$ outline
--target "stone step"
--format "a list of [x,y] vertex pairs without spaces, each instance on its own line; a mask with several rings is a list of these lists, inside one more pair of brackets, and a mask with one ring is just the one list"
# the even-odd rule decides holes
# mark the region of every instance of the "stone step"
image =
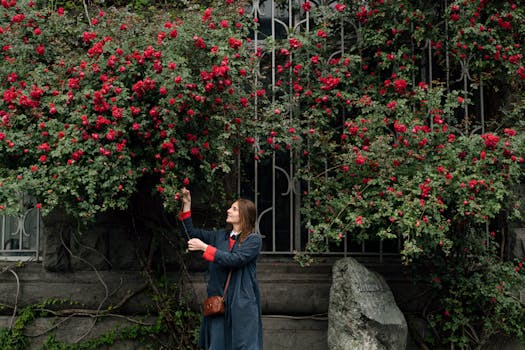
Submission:
[[305,349],[312,350],[327,350],[328,348],[326,339],[327,335],[328,322],[326,316],[297,317],[282,315],[263,315],[263,342],[265,350],[301,350]]

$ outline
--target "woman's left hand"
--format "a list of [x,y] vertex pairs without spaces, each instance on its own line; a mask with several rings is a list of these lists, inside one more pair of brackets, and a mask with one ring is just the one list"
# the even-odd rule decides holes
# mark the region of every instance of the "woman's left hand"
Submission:
[[202,250],[200,251],[205,251],[208,245],[197,238],[193,238],[188,241],[188,250],[193,251],[197,251]]

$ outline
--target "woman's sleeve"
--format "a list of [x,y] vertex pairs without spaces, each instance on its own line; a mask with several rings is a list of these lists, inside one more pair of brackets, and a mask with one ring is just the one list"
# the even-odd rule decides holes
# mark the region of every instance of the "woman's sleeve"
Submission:
[[181,219],[182,233],[187,235],[192,238],[198,238],[204,242],[204,243],[209,244],[215,245],[216,232],[214,231],[203,230],[195,228],[194,229],[191,216],[191,212],[180,213],[179,218]]
[[230,267],[241,267],[251,261],[259,255],[261,248],[262,244],[262,240],[260,235],[256,234],[250,234],[243,243],[237,246],[235,250],[231,252],[227,251],[218,250],[218,249],[214,252],[213,261],[214,262],[220,265]]

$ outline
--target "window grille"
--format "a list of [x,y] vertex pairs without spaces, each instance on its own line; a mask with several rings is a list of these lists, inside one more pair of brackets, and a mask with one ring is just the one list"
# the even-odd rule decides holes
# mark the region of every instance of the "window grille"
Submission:
[[[294,177],[298,166],[297,157],[293,149],[286,153],[274,153],[271,159],[257,162],[253,162],[253,156],[247,155],[240,155],[238,159],[238,173],[237,186],[239,194],[247,197],[254,198],[258,209],[257,228],[263,235],[263,254],[292,254],[296,252],[304,251],[308,238],[307,233],[303,226],[300,213],[302,192],[307,190],[307,184],[299,183]],[[298,31],[310,31],[308,13],[301,10],[302,0],[277,1],[273,0],[264,1],[254,0],[248,9],[258,21],[260,25],[259,30],[251,34],[255,49],[262,48],[265,53],[263,73],[255,76],[265,76],[268,85],[267,89],[272,90],[276,80],[276,54],[273,49],[265,50],[265,39],[275,40],[285,39]],[[399,250],[399,242],[351,242],[345,237],[344,242],[338,246],[330,245],[330,249],[324,254],[353,255],[378,255],[381,259],[383,255],[392,253],[396,254]],[[345,51],[344,44],[341,44],[340,53]],[[254,119],[258,118],[257,109],[254,110]],[[316,6],[315,0],[312,4]]]
[[[299,183],[294,179],[299,165],[293,149],[286,154],[274,153],[272,159],[261,162],[253,162],[253,155],[238,155],[238,169],[237,188],[240,195],[254,198],[258,209],[257,225],[264,238],[264,254],[290,254],[304,250],[308,237],[303,226],[300,213],[302,192],[308,189],[306,184]],[[300,31],[311,31],[309,13],[302,10],[302,5],[306,0],[253,0],[247,9],[259,22],[259,30],[250,34],[255,50],[262,48],[264,63],[260,66],[261,74],[256,74],[256,78],[265,77],[268,91],[273,91],[276,80],[276,53],[273,49],[265,47],[265,39],[276,40],[285,39]],[[447,65],[445,71],[435,71],[434,49],[429,38],[425,47],[413,47],[413,54],[421,53],[419,77],[412,76],[413,84],[420,80],[428,81],[431,87],[435,80],[445,82],[447,89],[460,89],[464,95],[473,97],[471,106],[465,105],[462,118],[473,118],[474,128],[458,130],[463,133],[481,133],[485,131],[484,88],[481,72],[473,72],[467,59],[458,61],[449,54],[448,45],[444,45]],[[400,241],[381,241],[353,242],[346,237],[340,246],[331,246],[327,254],[378,255],[381,260],[384,255],[399,253]],[[350,26],[341,27],[339,40],[340,44],[338,51],[333,53],[334,57],[343,53],[355,51],[361,44],[360,23],[352,22]],[[335,5],[338,1],[332,0],[309,1],[313,7],[322,4]],[[462,68],[456,76],[452,76],[452,65]],[[445,11],[440,6],[434,6],[434,11]],[[257,108],[255,108],[253,118],[258,119]],[[295,118],[291,110],[289,118]],[[479,74],[477,89],[475,82]]]
[[25,210],[20,216],[0,216],[0,237],[1,239],[0,260],[15,261],[40,260],[41,240],[42,223],[39,209],[35,208],[34,204],[29,196],[24,196],[21,201],[21,204]]

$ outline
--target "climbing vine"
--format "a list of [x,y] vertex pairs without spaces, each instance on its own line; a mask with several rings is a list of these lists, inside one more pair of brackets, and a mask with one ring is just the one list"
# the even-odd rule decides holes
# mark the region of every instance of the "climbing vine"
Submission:
[[[110,346],[126,340],[138,341],[142,344],[150,344],[150,349],[187,349],[193,347],[197,339],[200,314],[194,311],[190,306],[187,291],[182,290],[183,282],[169,279],[159,271],[153,272],[145,267],[144,272],[146,284],[135,291],[125,296],[118,304],[96,309],[83,308],[77,301],[65,299],[49,299],[21,308],[17,305],[11,306],[4,305],[3,310],[13,309],[9,327],[0,328],[0,348],[7,350],[17,350],[34,349],[33,338],[45,338],[39,349],[50,350],[98,349],[103,345]],[[75,342],[57,340],[55,331],[60,328],[63,323],[76,316],[89,317],[93,322]],[[120,314],[120,308],[140,292],[146,292],[155,306],[151,311],[151,316],[144,315],[137,317]],[[126,326],[120,325],[103,333],[102,335],[94,337],[90,335],[97,321],[109,318],[117,318],[130,325]],[[28,327],[39,318],[52,321],[47,329],[41,331],[37,334],[28,331]],[[23,269],[23,265],[4,267],[3,272],[9,271],[16,275],[18,269]]]

